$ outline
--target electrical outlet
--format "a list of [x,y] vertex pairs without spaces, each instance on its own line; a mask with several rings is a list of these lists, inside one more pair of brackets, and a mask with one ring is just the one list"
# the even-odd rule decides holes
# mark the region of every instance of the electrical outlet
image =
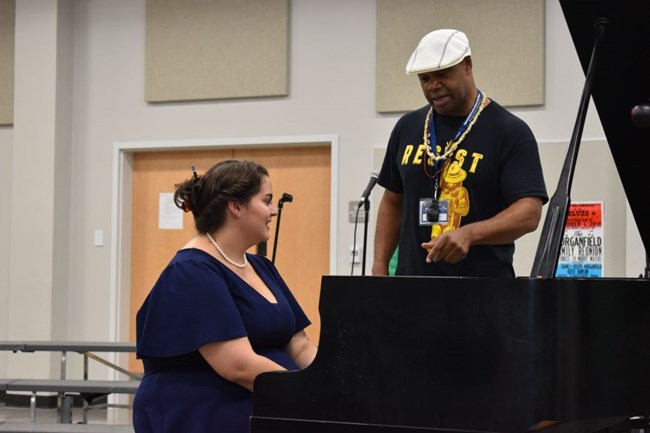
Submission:
[[356,248],[352,246],[350,248],[350,263],[356,264],[360,263],[360,247],[357,246]]
[[349,223],[365,223],[365,213],[362,205],[360,207],[360,203],[357,199],[356,201],[350,201],[348,210],[349,218]]

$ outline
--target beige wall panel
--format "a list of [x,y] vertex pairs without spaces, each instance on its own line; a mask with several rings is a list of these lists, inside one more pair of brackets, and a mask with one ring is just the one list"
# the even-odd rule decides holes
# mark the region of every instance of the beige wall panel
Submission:
[[479,88],[502,105],[511,107],[540,105],[544,103],[544,67],[545,7],[544,0],[494,0],[488,1],[466,0],[377,0],[376,71],[376,111],[381,112],[400,112],[413,110],[426,104],[416,76],[405,74],[405,65],[420,39],[432,30],[443,28],[456,28],[466,33],[470,41],[476,82]]
[[289,0],[146,0],[145,99],[149,102],[156,102],[261,97],[287,95]]
[[14,86],[14,52],[15,30],[15,0],[0,0],[0,125],[9,125],[13,124]]

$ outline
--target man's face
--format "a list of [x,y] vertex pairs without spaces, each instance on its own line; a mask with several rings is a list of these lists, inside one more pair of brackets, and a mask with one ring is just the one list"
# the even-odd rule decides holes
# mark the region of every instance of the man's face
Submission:
[[429,103],[437,113],[445,115],[464,116],[469,113],[474,102],[476,91],[472,76],[472,67],[471,58],[466,57],[462,62],[452,67],[436,71],[422,73],[418,74],[423,93]]

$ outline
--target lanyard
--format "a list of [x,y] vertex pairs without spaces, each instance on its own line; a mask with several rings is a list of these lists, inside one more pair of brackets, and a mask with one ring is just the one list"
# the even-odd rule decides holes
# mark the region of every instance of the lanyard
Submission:
[[[482,92],[477,89],[477,94],[472,108],[469,113],[460,126],[457,132],[452,141],[455,141],[459,139],[467,129],[474,119],[478,111],[481,104],[482,98]],[[437,147],[437,142],[435,130],[435,116],[432,115],[430,118],[429,131],[429,144],[431,152],[435,155]],[[434,161],[434,168],[436,168],[435,164],[440,161]]]
[[[465,132],[473,121],[478,112],[481,105],[483,93],[477,89],[477,94],[471,110],[460,126],[452,141],[453,142],[458,140]],[[442,163],[442,169],[447,160],[434,160],[433,164],[434,172],[435,172],[433,186],[433,197],[434,201],[438,201],[438,196],[442,171],[440,164]],[[428,135],[430,151],[435,155],[437,147],[437,142],[435,130],[435,117],[433,114],[430,118],[429,129],[429,137]]]

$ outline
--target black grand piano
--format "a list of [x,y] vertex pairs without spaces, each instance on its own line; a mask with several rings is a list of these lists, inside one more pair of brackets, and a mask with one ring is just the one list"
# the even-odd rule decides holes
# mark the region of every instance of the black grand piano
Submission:
[[256,379],[251,424],[251,433],[303,433],[530,432],[610,432],[650,429],[650,285],[647,266],[644,278],[616,279],[582,279],[554,278],[569,198],[572,173],[589,97],[593,98],[646,250],[650,252],[650,208],[644,203],[649,183],[647,157],[650,138],[647,115],[650,111],[650,27],[641,1],[581,0],[559,0],[587,79],[562,178],[549,206],[531,277],[514,279],[323,276],[320,301],[321,330],[319,354],[313,364],[302,372],[264,373]]

